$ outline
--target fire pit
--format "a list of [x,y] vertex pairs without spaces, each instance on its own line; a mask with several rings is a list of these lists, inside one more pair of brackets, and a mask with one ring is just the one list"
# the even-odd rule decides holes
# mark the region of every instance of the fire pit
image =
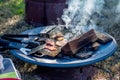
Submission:
[[[12,50],[10,51],[11,53],[12,54],[18,58],[26,62],[27,62],[38,65],[42,66],[51,67],[63,68],[74,67],[78,67],[92,64],[100,61],[105,59],[109,57],[116,51],[117,47],[117,45],[115,39],[110,35],[106,33],[104,33],[108,36],[113,39],[112,41],[105,44],[102,44],[98,50],[91,52],[93,53],[91,57],[84,59],[77,58],[73,57],[70,57],[66,56],[61,58],[57,57],[54,58],[42,57],[41,58],[29,55],[26,55],[21,52],[22,51],[16,50]],[[46,28],[44,27],[40,27],[38,28],[33,29],[29,30],[28,30],[22,33],[23,34],[35,34],[35,33],[37,34],[41,32]],[[20,47],[24,47],[24,45],[15,43],[12,45],[15,45]],[[32,38],[34,37],[30,37],[30,38],[26,40],[30,40],[34,39]],[[26,38],[25,38],[22,40],[25,40],[27,39]],[[48,26],[51,27],[53,26]]]

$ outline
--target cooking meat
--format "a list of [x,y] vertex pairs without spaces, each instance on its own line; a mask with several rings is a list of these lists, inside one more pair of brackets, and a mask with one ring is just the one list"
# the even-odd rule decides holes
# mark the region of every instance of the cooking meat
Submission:
[[51,50],[52,51],[56,51],[57,49],[55,45],[55,44],[54,40],[50,39],[47,39],[46,42],[45,49]]

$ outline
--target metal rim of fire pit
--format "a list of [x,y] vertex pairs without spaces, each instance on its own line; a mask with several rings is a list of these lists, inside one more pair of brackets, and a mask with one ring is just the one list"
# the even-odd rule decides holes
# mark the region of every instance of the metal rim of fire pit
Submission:
[[[57,58],[53,59],[45,58],[39,58],[32,56],[27,56],[22,53],[18,50],[10,50],[11,54],[12,54],[16,57],[24,61],[29,63],[38,65],[43,66],[50,67],[65,68],[74,67],[78,67],[88,65],[104,60],[109,57],[113,54],[114,54],[117,48],[117,44],[116,41],[111,35],[107,34],[109,36],[113,39],[113,41],[103,45],[102,44],[98,51],[94,52],[94,54],[92,55],[93,56],[86,59],[71,58],[65,59],[61,59]],[[45,27],[39,27],[37,28],[33,28],[35,29],[28,30],[22,33],[22,34],[26,33],[25,34],[27,33],[30,34],[40,33],[44,28]],[[22,46],[20,45],[14,44],[17,46]],[[50,27],[49,25],[48,27]]]

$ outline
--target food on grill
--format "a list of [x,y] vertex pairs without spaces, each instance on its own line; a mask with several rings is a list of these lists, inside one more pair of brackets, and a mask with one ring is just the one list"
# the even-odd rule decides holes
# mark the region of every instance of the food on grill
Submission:
[[61,32],[57,32],[56,35],[56,37],[63,37],[64,36]]
[[65,35],[61,32],[60,31],[52,32],[50,34],[50,38],[38,39],[35,40],[41,43],[42,41],[44,45],[42,48],[37,47],[39,48],[37,48],[38,50],[36,53],[35,51],[35,55],[46,55],[52,57],[56,57],[59,53],[64,55],[73,56],[78,58],[85,59],[91,56],[92,56],[93,51],[94,51],[98,50],[101,44],[104,44],[108,42],[113,41],[111,40],[113,39],[108,36],[102,33],[98,32],[97,33],[96,31],[92,29],[87,32],[83,34],[82,34],[76,38],[70,39],[70,41],[69,41],[63,37],[67,35]]
[[64,40],[56,41],[56,45],[60,47],[65,46],[63,45],[67,44],[67,40],[66,39],[62,39]]
[[60,32],[58,31],[54,33],[51,33],[51,38],[55,39],[56,40],[63,40],[64,39],[64,35]]
[[60,41],[64,40],[64,37],[58,37],[57,40]]
[[53,46],[55,45],[54,40],[50,39],[47,39],[46,42],[46,44]]
[[38,51],[37,54],[38,56],[38,54],[42,54],[44,56],[55,57],[57,55],[58,55],[59,52],[56,50],[57,51],[52,51],[48,49],[42,49]]
[[[45,56],[54,57],[58,55],[60,51],[59,47],[55,46],[55,48],[53,47],[46,47],[46,44],[41,47],[39,48],[36,48],[37,51],[32,54],[35,55],[42,57]],[[35,51],[35,50],[36,49],[32,50]]]
[[[45,43],[44,45],[43,48],[38,49],[38,51],[34,54],[38,56],[44,55],[44,56],[54,57],[57,56],[61,52],[61,46],[60,46],[62,42],[62,45],[66,44],[67,42],[65,43],[65,40],[62,40],[62,41],[56,41],[52,39],[46,39]],[[57,42],[55,43],[55,42]],[[57,43],[57,44],[56,44]]]
[[47,46],[46,44],[45,49],[47,49],[51,51],[56,51],[58,49],[56,47],[48,45]]
[[55,42],[51,39],[47,39],[46,42],[45,49],[47,49],[51,51],[56,51],[57,49],[55,45]]

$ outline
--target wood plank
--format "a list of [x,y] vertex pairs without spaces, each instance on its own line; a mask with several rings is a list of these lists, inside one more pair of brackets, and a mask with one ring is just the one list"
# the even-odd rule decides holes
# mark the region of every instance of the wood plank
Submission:
[[75,39],[70,41],[64,46],[62,48],[63,53],[68,55],[72,55],[76,54],[77,51],[82,48],[91,43],[95,42],[97,39],[97,37],[95,31],[93,29],[87,32],[82,35],[79,35],[81,36]]

